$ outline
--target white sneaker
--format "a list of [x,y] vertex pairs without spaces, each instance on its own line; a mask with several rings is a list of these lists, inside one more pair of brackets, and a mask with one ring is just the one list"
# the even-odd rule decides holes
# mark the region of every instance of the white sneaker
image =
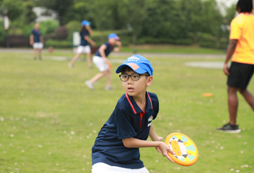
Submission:
[[68,65],[69,68],[73,69],[74,67],[74,65],[70,63]]
[[113,87],[111,86],[106,86],[105,89],[106,91],[111,90],[113,90]]
[[85,81],[85,83],[89,89],[94,90],[93,84],[89,81]]

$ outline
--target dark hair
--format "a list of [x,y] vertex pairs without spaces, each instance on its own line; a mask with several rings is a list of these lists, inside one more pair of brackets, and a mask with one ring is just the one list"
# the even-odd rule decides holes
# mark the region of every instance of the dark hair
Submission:
[[122,73],[126,71],[133,71],[129,66],[125,65],[121,70],[121,74]]
[[79,33],[80,33],[81,36],[82,31],[88,32],[88,31],[85,26],[82,26]]
[[[132,71],[134,70],[130,68],[130,67],[126,65],[121,69],[121,73],[124,73],[126,71]],[[143,74],[146,75],[150,76],[151,75],[147,72]]]
[[238,10],[238,8],[240,8],[240,12],[251,12],[253,8],[253,4],[252,0],[239,0],[236,6],[236,10]]

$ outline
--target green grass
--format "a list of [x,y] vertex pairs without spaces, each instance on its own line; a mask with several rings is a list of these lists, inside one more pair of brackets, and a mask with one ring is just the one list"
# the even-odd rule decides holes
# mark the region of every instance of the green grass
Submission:
[[[29,173],[40,172],[44,173],[55,172],[69,172],[73,173],[90,172],[91,168],[91,148],[100,129],[112,112],[118,100],[124,92],[121,83],[116,74],[112,74],[113,91],[104,92],[105,79],[100,80],[95,86],[95,90],[91,91],[82,83],[98,73],[97,68],[87,69],[87,64],[83,61],[77,62],[74,69],[69,69],[66,61],[53,61],[50,56],[65,56],[72,57],[73,53],[60,52],[56,51],[51,55],[45,53],[41,62],[32,60],[32,53],[17,53],[13,52],[5,53],[1,52],[0,61],[0,173],[14,172]],[[239,94],[239,111],[238,122],[242,130],[241,134],[226,134],[215,131],[215,128],[228,121],[226,85],[226,78],[223,74],[221,69],[215,69],[193,68],[184,66],[184,62],[201,61],[223,61],[222,59],[200,58],[162,58],[158,56],[149,58],[154,68],[154,82],[148,89],[148,91],[157,93],[160,103],[160,111],[153,124],[158,135],[165,137],[171,132],[181,132],[192,138],[199,150],[199,159],[193,166],[185,167],[170,163],[166,158],[161,156],[154,148],[147,148],[141,149],[141,158],[148,169],[151,173],[179,172],[198,173],[219,173],[240,171],[246,173],[254,172],[254,132],[253,111]],[[206,92],[212,92],[214,97],[206,98],[201,96]],[[252,79],[248,89],[254,94],[254,84]],[[115,69],[119,63],[113,63]],[[128,57],[119,57],[120,60]]]
[[195,46],[176,46],[170,45],[164,44],[166,45],[138,45],[134,48],[133,46],[125,47],[122,48],[122,51],[125,52],[132,52],[136,49],[137,53],[166,53],[185,54],[223,54],[223,50],[207,48],[202,48]]

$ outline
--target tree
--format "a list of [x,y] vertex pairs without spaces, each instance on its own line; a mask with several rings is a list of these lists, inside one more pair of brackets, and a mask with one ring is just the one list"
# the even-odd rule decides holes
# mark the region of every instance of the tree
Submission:
[[57,12],[58,13],[58,17],[60,24],[61,25],[63,25],[69,22],[63,20],[65,15],[69,13],[71,11],[69,11],[73,5],[74,1],[72,0],[44,0],[42,1],[35,1],[36,3],[36,5],[45,7],[53,10]]
[[236,14],[236,5],[232,5],[232,6],[227,8],[226,10],[226,14],[225,19],[226,19],[228,24],[230,24],[230,23],[235,16]]
[[182,12],[181,11],[181,7],[179,1],[163,0],[158,1],[154,0],[151,0],[147,8],[147,15],[143,21],[142,24],[143,28],[142,30],[142,34],[143,36],[147,36],[155,38],[166,38],[170,39],[181,38],[186,38],[187,36],[188,31],[186,28],[186,19]]
[[123,1],[125,2],[127,7],[128,7],[127,12],[128,16],[129,15],[126,22],[130,24],[132,28],[133,39],[133,44],[135,45],[137,40],[137,36],[140,35],[140,34],[142,30],[142,24],[141,26],[142,21],[146,18],[147,12],[146,14],[147,9],[147,5],[145,1],[146,0],[141,0],[135,1],[136,0],[132,0],[128,1]]
[[24,7],[21,0],[4,0],[2,3],[2,7],[4,10],[2,11],[5,11],[6,10],[8,17],[11,21],[13,21],[20,17],[22,14],[24,10]]
[[37,16],[36,15],[33,11],[32,8],[33,10],[34,4],[30,1],[24,3],[25,8],[24,15],[24,23],[26,24],[30,24],[28,23],[34,22]]

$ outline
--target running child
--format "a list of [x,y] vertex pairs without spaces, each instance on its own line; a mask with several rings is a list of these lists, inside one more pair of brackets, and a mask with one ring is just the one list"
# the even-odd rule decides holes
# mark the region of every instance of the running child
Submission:
[[[119,75],[123,88],[126,93],[121,96],[113,112],[98,134],[98,135],[92,148],[92,173],[119,173],[117,172],[126,173],[148,173],[148,171],[140,159],[140,155],[139,148],[144,147],[155,147],[158,152],[159,152],[169,160],[172,162],[174,161],[168,156],[168,152],[175,154],[168,145],[161,141],[163,137],[159,137],[156,133],[152,121],[156,118],[159,111],[159,104],[158,99],[155,93],[147,92],[147,87],[151,85],[153,81],[153,68],[149,61],[140,55],[134,55],[130,57],[121,65],[116,69],[116,73],[122,73]],[[146,141],[149,135],[152,141]]]
[[37,59],[36,56],[38,50],[38,58],[40,60],[42,60],[41,53],[43,46],[43,41],[44,43],[43,38],[41,32],[39,28],[39,23],[36,22],[34,26],[34,28],[31,33],[30,38],[30,45],[33,46],[34,52],[34,59],[35,61]]
[[[85,83],[92,91],[94,88],[93,84],[98,80],[103,77],[106,76],[107,80],[107,84],[106,85],[105,90],[112,90],[113,88],[111,85],[111,73],[112,65],[108,59],[108,55],[113,51],[118,52],[120,52],[122,45],[122,44],[119,40],[121,39],[114,33],[112,33],[108,35],[108,41],[101,45],[99,48],[96,52],[93,58],[93,62],[99,70],[101,72],[96,75],[90,80],[89,81],[85,81]],[[118,47],[114,47],[115,44]]]
[[85,20],[84,19],[81,23],[82,26],[80,30],[80,44],[77,49],[77,53],[76,55],[71,61],[68,65],[71,68],[75,67],[74,66],[75,61],[83,54],[85,54],[87,55],[87,59],[88,67],[90,68],[92,67],[91,58],[91,49],[88,43],[89,43],[94,46],[95,46],[95,42],[88,36],[91,35],[92,35],[92,30],[90,26],[91,23],[89,21]]

